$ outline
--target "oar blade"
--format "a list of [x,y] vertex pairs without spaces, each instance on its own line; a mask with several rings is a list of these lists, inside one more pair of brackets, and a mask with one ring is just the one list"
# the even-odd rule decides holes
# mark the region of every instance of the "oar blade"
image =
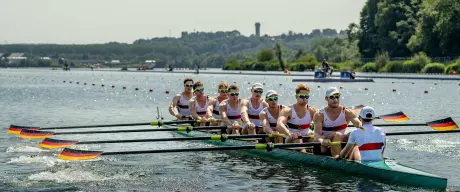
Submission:
[[352,109],[354,111],[358,111],[359,112],[363,107],[364,109],[365,105],[356,105],[358,106],[354,106],[349,109]]
[[20,138],[27,139],[43,139],[51,137],[54,133],[55,132],[38,131],[36,130],[22,129],[19,135]]
[[19,135],[22,129],[38,130],[39,130],[39,127],[32,127],[22,126],[14,125],[10,125],[10,127],[8,129],[8,133],[10,134],[14,134]]
[[58,157],[59,159],[66,160],[86,160],[93,159],[103,154],[103,151],[93,151],[79,150],[67,148],[65,148],[60,154]]
[[401,111],[399,112],[390,114],[379,116],[379,119],[381,119],[387,122],[403,122],[409,120],[409,118]]
[[49,138],[45,138],[40,144],[40,147],[43,148],[50,148],[48,149],[57,148],[62,148],[69,147],[77,143],[78,143],[78,141],[66,140],[61,140]]
[[447,118],[438,120],[429,122],[426,124],[435,130],[443,131],[450,130],[454,130],[459,128],[457,124],[455,123],[451,117],[449,117]]

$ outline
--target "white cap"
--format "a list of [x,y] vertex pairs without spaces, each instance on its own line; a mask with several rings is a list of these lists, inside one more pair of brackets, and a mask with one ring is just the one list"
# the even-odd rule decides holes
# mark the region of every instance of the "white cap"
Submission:
[[335,87],[331,87],[327,89],[326,92],[326,96],[330,96],[336,94],[340,94],[339,90]]
[[363,119],[372,119],[376,118],[375,112],[373,108],[368,106],[367,106],[363,108],[362,108],[360,112],[360,117]]
[[265,98],[266,97],[267,98],[273,95],[278,95],[278,93],[277,92],[273,90],[269,90],[266,94]]
[[252,89],[259,89],[257,88],[263,89],[263,88],[262,84],[258,83],[254,83],[252,86]]

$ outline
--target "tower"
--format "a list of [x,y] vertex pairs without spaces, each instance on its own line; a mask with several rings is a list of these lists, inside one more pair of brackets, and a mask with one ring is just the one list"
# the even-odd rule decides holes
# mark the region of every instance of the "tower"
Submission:
[[260,37],[260,25],[262,25],[258,22],[256,22],[255,25],[255,31],[256,29],[255,35],[258,37]]

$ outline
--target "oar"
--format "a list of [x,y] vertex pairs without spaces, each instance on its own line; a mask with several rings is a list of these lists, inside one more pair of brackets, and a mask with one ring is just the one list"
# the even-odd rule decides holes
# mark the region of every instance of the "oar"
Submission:
[[43,139],[48,138],[54,135],[60,135],[81,134],[91,134],[114,133],[126,133],[143,132],[147,132],[170,131],[182,131],[189,132],[195,130],[208,130],[225,129],[228,127],[226,126],[205,126],[201,127],[185,126],[180,126],[177,128],[170,128],[154,129],[120,130],[112,130],[92,131],[88,131],[66,132],[55,132],[39,131],[24,129],[20,132],[19,137],[26,139]]
[[93,125],[74,126],[56,127],[47,127],[43,128],[37,127],[22,126],[14,125],[10,125],[9,130],[8,128],[8,133],[13,134],[20,134],[20,133],[22,129],[41,130],[46,130],[67,129],[76,129],[87,128],[106,127],[110,127],[131,126],[142,126],[146,125],[157,126],[173,124],[178,124],[197,123],[201,123],[201,120],[181,120],[179,121],[157,121],[142,123],[137,123],[117,124]]
[[[197,148],[191,148],[173,149],[155,150],[133,151],[125,151],[111,152],[95,151],[77,150],[75,149],[65,148],[58,157],[59,159],[68,160],[86,160],[93,159],[99,156],[110,155],[117,155],[140,154],[168,153],[175,152],[186,152],[209,151],[217,151],[240,150],[246,150],[250,149],[265,150],[270,151],[274,149],[290,148],[301,147],[307,147],[321,145],[321,143],[313,142],[309,143],[301,143],[279,144],[275,144],[271,143],[265,144],[256,144],[252,145],[234,146],[211,147]],[[342,142],[332,142],[331,145],[340,145]]]
[[[166,138],[144,139],[118,140],[86,141],[82,141],[62,140],[47,138],[40,143],[40,147],[45,148],[62,148],[69,147],[73,145],[88,144],[114,143],[125,143],[146,142],[150,142],[173,141],[178,141],[201,140],[213,140],[225,142],[229,139],[233,139],[256,138],[271,138],[275,137],[271,134],[259,134],[255,135],[216,135],[201,137],[195,137],[173,138]],[[283,137],[283,134],[279,134],[279,137]]]
[[[457,124],[455,123],[451,117],[447,117],[449,118],[441,119],[424,123],[420,123],[404,124],[374,124],[374,126],[381,127],[386,127],[413,126],[429,126],[435,130],[441,131],[444,130],[454,130],[458,128]],[[348,125],[348,127],[354,127],[354,125]]]

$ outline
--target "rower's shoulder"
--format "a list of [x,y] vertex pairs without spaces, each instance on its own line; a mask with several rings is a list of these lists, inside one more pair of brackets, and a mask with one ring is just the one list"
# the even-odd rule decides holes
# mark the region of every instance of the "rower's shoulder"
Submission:
[[222,100],[219,104],[219,107],[223,107],[226,106],[226,105],[228,101],[228,99],[224,99],[226,100]]

